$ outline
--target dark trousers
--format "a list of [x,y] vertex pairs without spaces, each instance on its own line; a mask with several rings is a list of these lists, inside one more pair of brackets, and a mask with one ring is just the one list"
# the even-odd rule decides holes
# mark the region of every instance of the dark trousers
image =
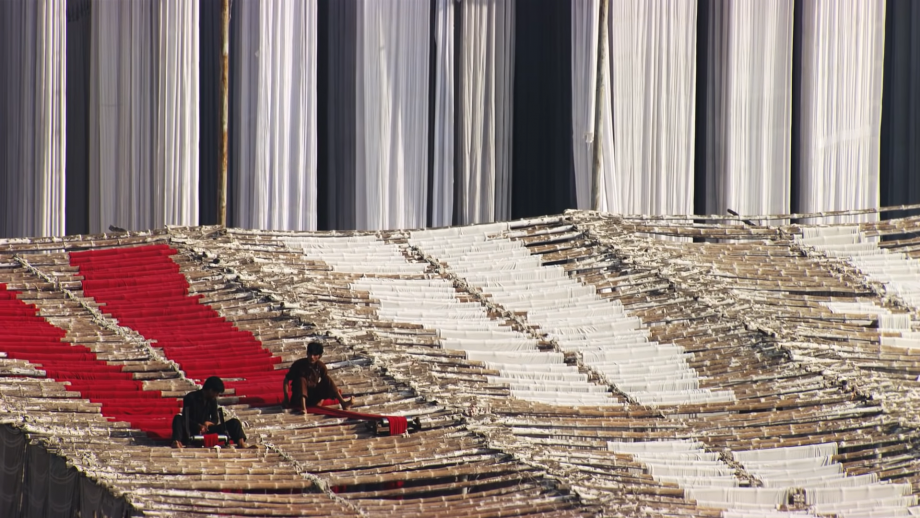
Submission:
[[[240,440],[246,440],[241,423],[238,419],[233,418],[224,422],[223,424],[218,424],[208,427],[207,433],[227,434],[234,443],[238,444]],[[178,440],[185,445],[189,444],[190,438],[185,428],[184,416],[179,414],[174,417],[172,424],[172,441]],[[197,435],[197,430],[192,430],[192,435]]]
[[291,404],[292,408],[303,410],[304,409],[299,407],[305,403],[307,407],[319,405],[324,399],[338,399],[338,389],[334,382],[327,377],[313,387],[308,387],[306,378],[302,377],[297,377],[291,383]]

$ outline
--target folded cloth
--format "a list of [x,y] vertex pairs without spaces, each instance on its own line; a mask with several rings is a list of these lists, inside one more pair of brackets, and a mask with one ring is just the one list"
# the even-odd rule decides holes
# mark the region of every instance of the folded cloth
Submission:
[[[335,417],[368,421],[374,421],[386,418],[390,424],[390,436],[400,435],[406,432],[408,425],[407,418],[402,416],[388,416],[355,412],[347,410],[342,410],[321,406],[314,406],[312,407],[307,407],[307,412],[310,413]],[[323,403],[325,403],[330,400],[324,400]]]
[[203,446],[207,448],[213,447],[219,444],[220,440],[219,439],[219,434],[215,433],[203,434]]

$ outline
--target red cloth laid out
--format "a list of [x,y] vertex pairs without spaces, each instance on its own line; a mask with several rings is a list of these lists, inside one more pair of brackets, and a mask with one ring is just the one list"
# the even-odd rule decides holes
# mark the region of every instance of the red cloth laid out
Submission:
[[[171,256],[178,252],[165,245],[146,246],[98,251],[70,253],[71,265],[79,266],[83,281],[84,294],[103,304],[102,310],[118,320],[120,325],[132,328],[161,349],[166,357],[178,363],[188,378],[201,381],[214,374],[225,378],[225,387],[233,389],[240,402],[254,406],[279,405],[282,398],[279,386],[287,371],[274,368],[282,360],[272,355],[250,332],[240,330],[211,307],[201,302],[203,295],[190,295],[188,282]],[[310,407],[309,412],[337,417],[373,421],[388,419],[391,435],[400,435],[408,429],[406,417],[368,414],[322,407]],[[246,378],[234,382],[227,378]]]
[[[306,409],[308,413],[343,418],[370,421],[376,421],[384,418],[388,420],[390,427],[390,436],[400,435],[406,432],[408,428],[408,421],[406,417],[402,416],[388,416],[356,412],[348,410],[344,410],[332,408],[325,406],[313,406]],[[335,400],[324,400],[322,404],[333,404]]]
[[126,421],[133,427],[144,431],[153,437],[168,438],[171,433],[171,419],[180,409],[180,400],[173,398],[162,398],[161,391],[144,391],[142,382],[133,379],[133,373],[123,371],[122,366],[109,364],[98,359],[97,355],[84,345],[61,342],[67,332],[54,326],[38,314],[37,308],[18,299],[17,292],[7,289],[6,285],[0,283],[0,333],[0,352],[5,352],[9,358],[26,360],[45,372],[47,378],[67,383],[67,391],[79,393],[79,397],[101,405],[101,414],[110,420]]
[[[119,321],[120,325],[132,328],[161,349],[167,358],[176,362],[190,379],[201,381],[214,374],[225,378],[225,385],[245,402],[259,406],[281,403],[280,382],[286,372],[274,368],[282,359],[273,355],[249,332],[240,330],[211,307],[201,302],[203,294],[189,295],[190,286],[171,256],[178,253],[167,245],[149,245],[137,247],[70,253],[70,264],[80,267],[84,294],[102,305],[101,310]],[[231,378],[245,378],[235,382]]]

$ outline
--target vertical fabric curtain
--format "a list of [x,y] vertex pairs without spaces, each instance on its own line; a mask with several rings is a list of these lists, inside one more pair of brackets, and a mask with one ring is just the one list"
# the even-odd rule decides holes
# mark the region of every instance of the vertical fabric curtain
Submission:
[[695,59],[697,2],[673,2],[665,0],[610,0],[609,10],[612,77],[612,98],[615,147],[613,189],[619,195],[609,203],[608,211],[635,214],[689,214],[693,212],[694,178],[693,174],[696,66]]
[[359,0],[357,11],[356,138],[356,226],[360,229],[409,228],[425,227],[427,218],[428,122],[428,92],[430,17],[430,2],[426,0]]
[[514,62],[515,0],[472,0],[459,3],[461,9],[462,45],[460,53],[460,110],[458,124],[460,135],[458,197],[458,224],[469,224],[506,220],[511,218],[512,101]]
[[454,86],[455,74],[455,40],[456,2],[452,0],[437,0],[435,34],[436,50],[435,70],[431,71],[435,76],[434,127],[429,130],[434,133],[431,209],[430,227],[448,226],[452,224],[454,203],[455,118],[454,114],[455,96]]
[[318,170],[317,185],[318,228],[324,230],[350,230],[356,228],[356,154],[356,103],[357,15],[358,5],[357,0],[324,0],[318,4],[318,99]]
[[3,104],[0,109],[0,202],[4,206],[0,211],[0,235],[13,237],[63,235],[65,230],[65,140],[66,2],[51,0],[0,2],[0,69],[5,77],[0,88]]
[[[577,208],[584,210],[596,209],[604,211],[608,209],[610,200],[615,197],[613,150],[614,146],[610,97],[611,87],[610,82],[609,37],[601,40],[600,29],[601,0],[574,0],[572,4],[572,82],[573,128],[572,137]],[[602,73],[600,96],[598,98],[598,72]],[[600,135],[595,131],[600,117]],[[602,63],[597,63],[601,56],[606,56]],[[599,160],[595,163],[595,152]]]
[[[892,206],[910,204],[920,201],[920,127],[917,123],[920,118],[920,2],[894,2],[886,4],[886,10],[884,89],[882,97],[883,107],[881,136],[880,185],[880,206]],[[899,211],[883,213],[882,218],[903,217],[912,214]]]
[[[855,0],[844,3],[828,0],[811,0],[803,4],[802,31],[801,137],[799,209],[803,213],[853,209],[877,208],[879,203],[879,177],[882,77],[883,68],[885,0]],[[821,220],[825,222],[861,221],[875,219],[877,215],[862,215]]]
[[130,2],[98,0],[93,3],[90,111],[90,185],[89,220],[91,232],[105,231],[112,225],[132,229],[156,228],[166,225],[196,225],[198,221],[198,151],[199,137],[198,114],[199,89],[198,3],[175,0],[139,0]]
[[199,117],[199,19],[200,3],[183,0],[158,0],[159,23],[158,40],[158,83],[156,136],[157,140],[154,190],[154,226],[173,225],[198,225]]
[[317,0],[244,0],[241,7],[241,29],[237,35],[240,54],[236,59],[234,107],[240,124],[234,130],[234,189],[233,222],[239,227],[286,230],[315,230],[317,226],[317,103]]
[[706,211],[710,214],[725,214],[728,208],[745,215],[784,214],[790,211],[792,63],[793,0],[713,0],[709,7],[708,75],[705,79],[708,111],[700,116],[706,117]]
[[153,216],[154,158],[156,151],[156,130],[158,83],[156,61],[157,22],[155,0],[140,0],[128,3],[109,0],[95,0],[92,6],[92,30],[90,83],[89,190],[89,232],[104,232],[112,225],[130,229],[143,229],[156,227],[156,221]]
[[22,494],[22,485],[26,455],[26,443],[24,434],[3,424],[0,428],[0,516],[18,516],[20,508],[20,498]]

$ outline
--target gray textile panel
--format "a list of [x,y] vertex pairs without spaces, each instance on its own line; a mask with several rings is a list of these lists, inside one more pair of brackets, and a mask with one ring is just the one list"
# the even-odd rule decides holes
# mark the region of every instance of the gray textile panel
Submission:
[[26,451],[25,473],[21,514],[21,518],[44,518],[48,498],[50,463],[50,456],[44,448],[39,446],[29,445]]
[[6,426],[0,426],[0,457],[2,461],[0,465],[0,516],[18,516],[22,494],[22,485],[26,447],[25,437],[21,433]]
[[78,478],[77,470],[67,465],[65,459],[57,455],[50,455],[48,485],[48,500],[46,504],[45,518],[70,518],[78,507],[79,492],[76,491]]
[[85,477],[79,479],[80,492],[79,490],[79,507],[82,518],[121,518],[125,516],[128,508],[124,499],[115,497],[107,490],[93,481]]

